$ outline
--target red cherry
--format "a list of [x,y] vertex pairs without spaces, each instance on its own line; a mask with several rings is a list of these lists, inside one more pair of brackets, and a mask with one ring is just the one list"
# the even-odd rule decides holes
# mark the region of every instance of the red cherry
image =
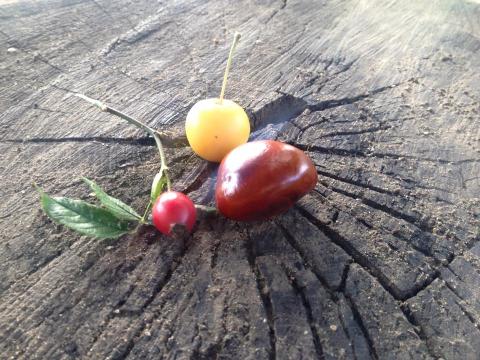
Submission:
[[218,178],[216,188],[216,202],[220,213],[229,218],[241,221],[263,220],[268,219],[285,211],[304,195],[315,187],[318,177],[315,167],[310,159],[305,153],[291,145],[271,140],[265,140],[246,143],[234,149],[222,160],[218,173]]
[[177,224],[185,226],[191,232],[196,220],[196,210],[194,205],[190,198],[182,193],[173,191],[169,191],[161,194],[153,205],[152,214],[153,225],[163,234],[170,235],[172,228]]

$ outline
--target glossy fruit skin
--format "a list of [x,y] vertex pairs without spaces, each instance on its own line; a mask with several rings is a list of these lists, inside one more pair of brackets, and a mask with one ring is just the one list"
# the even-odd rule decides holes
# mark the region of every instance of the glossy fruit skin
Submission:
[[250,133],[250,123],[247,115],[243,108],[233,101],[224,99],[221,104],[219,99],[210,98],[198,102],[192,107],[187,115],[185,127],[187,139],[194,152],[204,159],[214,162],[220,162],[226,154],[236,147],[248,141]]
[[152,220],[155,227],[164,234],[170,235],[172,229],[176,224],[183,225],[191,232],[196,220],[196,210],[194,205],[190,198],[182,193],[173,191],[169,191],[161,194],[154,203],[152,210]]
[[269,219],[285,211],[303,196],[315,187],[318,177],[315,167],[310,158],[302,151],[288,144],[270,140],[249,142],[236,148],[227,155],[221,163],[218,173],[216,189],[216,201],[218,209],[225,217],[240,221],[252,221]]

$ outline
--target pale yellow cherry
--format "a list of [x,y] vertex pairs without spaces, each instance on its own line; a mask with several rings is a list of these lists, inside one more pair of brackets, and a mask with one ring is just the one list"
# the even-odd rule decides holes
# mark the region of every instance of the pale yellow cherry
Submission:
[[247,142],[250,134],[250,124],[248,116],[242,107],[233,101],[224,99],[224,94],[232,58],[236,45],[241,35],[236,32],[230,51],[224,76],[220,98],[212,98],[199,101],[192,107],[187,115],[185,127],[187,139],[194,152],[206,160],[216,162],[220,162],[226,154],[238,146]]
[[224,100],[221,104],[218,98],[212,98],[198,101],[188,113],[186,123],[186,132],[187,138],[194,152],[203,158],[210,161],[216,162],[220,162],[227,153],[248,140],[250,132],[250,126],[248,117],[243,108],[233,101],[229,100]]

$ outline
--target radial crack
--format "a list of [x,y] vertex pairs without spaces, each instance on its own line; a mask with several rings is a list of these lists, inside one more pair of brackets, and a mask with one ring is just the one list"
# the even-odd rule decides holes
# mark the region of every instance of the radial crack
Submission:
[[360,101],[369,97],[380,93],[390,89],[394,88],[400,84],[393,84],[395,85],[384,86],[370,91],[370,92],[350,97],[346,97],[338,99],[334,99],[317,102],[318,103],[308,105],[308,109],[312,111],[312,112],[321,111],[328,109],[350,104]]
[[389,129],[391,127],[389,126],[377,126],[369,128],[355,131],[341,131],[324,134],[318,137],[317,139],[323,138],[330,137],[349,135],[356,135],[368,133],[372,133]]
[[370,335],[357,308],[356,305],[351,298],[346,295],[345,294],[345,298],[347,303],[352,311],[353,317],[363,335],[363,336],[367,342],[369,349],[370,354],[371,354],[374,359],[378,359],[379,358],[376,352],[376,350],[373,343],[373,340]]
[[251,269],[256,281],[259,295],[265,310],[267,323],[269,328],[270,349],[269,354],[269,360],[276,360],[275,322],[273,313],[273,309],[270,292],[265,279],[262,276],[256,263],[256,255],[255,255],[253,242],[247,229],[246,234],[246,238],[245,245],[247,253],[247,259]]
[[[378,203],[366,198],[361,195],[357,195],[341,189],[338,189],[332,186],[328,185],[328,188],[335,192],[354,199],[361,199],[362,203],[372,208],[383,212],[388,215],[404,221],[412,225],[417,228],[424,233],[433,234],[431,229],[418,223],[415,218],[411,217],[410,216],[396,211]],[[427,257],[434,258],[429,248],[421,247],[413,243],[402,237],[398,237],[394,232],[392,235],[400,240],[405,242],[411,246],[415,250],[421,253]],[[364,219],[356,219],[371,229],[372,227],[371,225],[366,223]],[[412,221],[409,221],[405,218],[411,218]],[[394,213],[400,216],[393,215]],[[388,208],[388,211],[384,210]]]
[[[134,310],[120,311],[120,313],[129,316],[133,315],[139,317],[145,312],[145,310],[153,301],[169,282],[175,270],[179,267],[188,251],[193,243],[192,236],[187,236],[187,230],[180,226],[173,229],[176,240],[179,241],[183,238],[184,243],[182,247],[177,261],[172,262],[172,268],[167,272],[162,280],[158,282],[154,288],[152,293],[142,305],[140,309]],[[120,359],[126,359],[135,346],[135,340],[140,336],[147,325],[146,319],[142,319],[135,333],[130,337],[124,350],[115,358]]]
[[478,159],[474,158],[457,160],[435,159],[403,154],[385,153],[366,152],[355,149],[343,149],[332,147],[325,147],[314,144],[303,144],[290,141],[288,143],[304,151],[315,152],[332,155],[367,158],[375,157],[381,159],[386,159],[403,160],[407,159],[419,162],[425,162],[438,164],[455,165],[460,165],[468,163],[475,163],[480,162],[480,158]]
[[[76,142],[81,143],[96,142],[106,144],[124,144],[140,146],[155,146],[155,142],[153,138],[149,137],[127,137],[123,138],[102,136],[90,136],[86,137],[71,137],[53,138],[43,137],[19,139],[6,139],[0,140],[0,143],[37,144],[48,144],[61,143]],[[162,140],[163,145],[167,148],[176,148],[185,147],[187,144],[185,137],[169,138],[166,135]]]
[[294,290],[300,297],[302,302],[310,329],[316,353],[318,359],[324,359],[324,355],[320,339],[314,319],[311,306],[304,292],[304,287],[300,286],[297,281],[294,274],[286,268],[284,268],[285,273],[290,280],[290,282]]
[[412,326],[415,332],[421,340],[423,340],[426,346],[428,352],[433,358],[437,358],[429,341],[428,337],[427,337],[423,328],[419,322],[417,320],[409,307],[407,303],[402,303],[401,305],[400,303],[400,308],[404,315],[406,319]]
[[[472,313],[460,302],[456,300],[455,301],[455,302],[468,319],[476,328],[480,330],[480,326]],[[458,298],[462,301],[465,302],[465,301],[455,288],[455,287],[450,284],[446,281],[442,279],[446,287]]]
[[425,273],[426,277],[423,281],[414,285],[409,290],[400,290],[381,270],[377,265],[370,260],[343,237],[324,223],[319,220],[306,210],[300,206],[296,205],[296,209],[310,222],[320,230],[335,244],[343,249],[346,253],[352,257],[355,262],[371,273],[379,283],[394,299],[403,301],[416,295],[420,291],[429,285],[439,276],[439,270],[429,274]]
[[186,194],[188,194],[199,189],[216,169],[217,165],[213,163],[209,163],[204,165],[203,166],[203,167],[195,178],[183,191]]
[[129,137],[125,138],[108,137],[100,136],[94,136],[92,137],[74,137],[52,138],[45,138],[41,137],[37,138],[13,139],[8,139],[0,140],[1,143],[12,143],[27,144],[31,143],[38,144],[47,143],[45,144],[54,143],[60,143],[77,142],[81,143],[96,142],[107,144],[113,144],[111,143],[122,144],[126,144],[144,146],[155,146],[154,138],[147,137],[133,138]]
[[398,194],[394,191],[389,190],[378,187],[374,185],[363,183],[357,180],[350,179],[344,178],[334,174],[329,173],[319,169],[317,169],[317,173],[323,176],[336,180],[353,185],[371,190],[379,193],[386,194],[392,196],[398,196]]
[[280,229],[284,237],[288,242],[293,249],[299,254],[303,261],[306,267],[312,270],[312,273],[316,276],[319,281],[326,289],[331,290],[325,278],[317,271],[314,268],[307,259],[304,252],[299,245],[296,239],[290,234],[288,230],[279,223],[275,222],[276,226]]
[[260,108],[251,114],[252,121],[254,130],[258,130],[265,127],[270,124],[276,124],[290,121],[300,115],[306,110],[313,112],[317,112],[336,107],[354,103],[397,86],[398,85],[391,85],[378,88],[366,93],[351,97],[346,97],[338,99],[331,99],[311,104],[302,98],[284,92],[278,91],[277,92],[280,96]]
[[300,115],[303,111],[307,109],[308,105],[306,101],[302,99],[286,93],[280,93],[280,96],[260,108],[252,113],[251,114],[251,118],[254,130],[258,130],[270,124],[276,124],[290,121]]

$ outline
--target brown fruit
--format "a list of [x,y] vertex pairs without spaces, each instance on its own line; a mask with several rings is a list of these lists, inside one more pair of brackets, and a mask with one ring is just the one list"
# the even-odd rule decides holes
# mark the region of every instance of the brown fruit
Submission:
[[219,211],[228,218],[241,221],[266,220],[285,211],[303,196],[315,187],[318,175],[310,158],[302,151],[288,144],[270,140],[250,142],[239,146],[227,154],[220,165],[216,187],[216,201]]

